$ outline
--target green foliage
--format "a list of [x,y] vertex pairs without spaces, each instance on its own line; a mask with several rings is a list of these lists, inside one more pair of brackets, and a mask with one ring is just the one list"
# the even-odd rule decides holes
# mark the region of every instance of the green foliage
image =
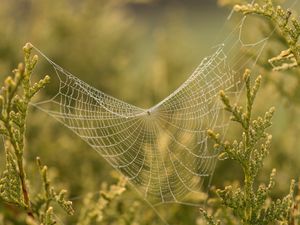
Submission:
[[58,194],[51,185],[51,183],[48,177],[48,172],[47,174],[48,169],[47,166],[42,166],[42,165],[40,160],[38,156],[37,161],[37,162],[42,180],[43,186],[43,193],[39,193],[37,196],[34,207],[34,211],[39,215],[40,219],[44,225],[52,224],[54,222],[53,217],[53,209],[51,206],[52,202],[56,202],[62,208],[70,215],[74,215],[74,211],[72,207],[72,202],[70,201],[65,200],[65,198],[66,190],[61,190]]
[[208,214],[204,209],[200,208],[200,213],[202,214],[206,221],[208,225],[220,225],[221,221],[220,223],[220,220],[219,220],[215,222],[214,217],[209,215]]
[[27,210],[28,220],[31,224],[51,225],[56,223],[54,219],[53,212],[52,201],[57,202],[68,214],[73,214],[72,202],[65,200],[65,190],[56,193],[50,183],[47,174],[47,167],[41,165],[40,160],[37,159],[38,165],[42,179],[44,190],[44,194],[40,193],[35,201],[31,199],[27,178],[24,166],[24,159],[25,137],[27,112],[31,100],[50,80],[48,75],[36,83],[31,84],[31,76],[38,59],[36,55],[31,57],[32,45],[28,43],[24,47],[24,64],[19,64],[18,68],[13,71],[14,75],[7,77],[1,90],[0,101],[0,128],[5,144],[5,154],[6,156],[5,169],[2,173],[0,184],[0,196],[3,201],[8,204],[12,204],[19,208]]
[[6,162],[5,166],[6,166],[5,170],[2,172],[2,176],[0,182],[0,188],[1,198],[6,202],[14,204],[17,204],[22,207],[25,207],[24,199],[21,186],[21,183],[17,167],[17,164],[14,158],[13,154],[9,148],[10,148],[10,144],[9,143],[5,143],[5,148]]
[[[300,34],[300,24],[299,17],[297,17],[297,12],[292,11],[292,9],[286,9],[274,0],[264,0],[258,1],[254,4],[250,4],[245,1],[223,0],[219,0],[220,5],[232,7],[234,11],[238,12],[244,15],[257,15],[261,20],[260,25],[260,29],[254,32],[266,35],[271,34],[270,44],[265,49],[266,54],[262,58],[258,60],[258,65],[260,65],[266,75],[269,75],[266,80],[275,86],[280,94],[286,99],[294,104],[298,104],[298,100],[300,95],[300,90],[299,86],[300,82],[300,72],[299,68],[300,62],[300,46],[299,42]],[[251,28],[254,23],[248,25],[250,31]],[[277,76],[278,73],[281,76]]]
[[275,6],[272,0],[265,0],[263,5],[256,4],[236,5],[234,6],[234,10],[242,13],[245,15],[256,14],[264,17],[268,19],[272,23],[275,28],[277,33],[289,48],[283,51],[277,56],[270,59],[269,62],[273,64],[280,64],[274,67],[274,70],[285,70],[300,66],[300,44],[298,43],[300,35],[300,23],[298,19],[294,16],[292,16],[292,12],[289,10],[285,10],[279,5]]
[[[264,161],[269,152],[271,140],[271,136],[265,130],[271,126],[271,120],[274,113],[274,108],[270,108],[263,117],[252,118],[252,114],[254,101],[261,82],[261,75],[256,80],[252,87],[250,80],[250,71],[246,70],[243,78],[246,84],[247,104],[245,109],[241,106],[231,104],[229,99],[222,90],[220,96],[226,110],[232,114],[231,120],[239,123],[243,130],[242,136],[240,141],[236,140],[232,141],[223,141],[219,135],[210,130],[208,132],[209,135],[216,143],[214,147],[222,150],[219,156],[220,159],[230,159],[236,161],[242,168],[244,175],[244,181],[242,187],[227,186],[223,189],[216,190],[216,192],[220,199],[222,204],[226,207],[232,209],[233,215],[239,219],[242,224],[249,225],[262,225],[273,224],[279,221],[287,224],[290,220],[291,214],[294,204],[294,200],[293,202],[295,182],[291,182],[289,194],[281,199],[271,200],[270,196],[271,192],[275,185],[274,177],[276,173],[275,169],[272,170],[268,185],[263,184],[256,187],[258,174],[262,171]],[[206,217],[208,224],[220,224],[214,223],[212,217],[205,212],[202,214]]]
[[[0,65],[3,80],[5,74],[2,71],[7,71],[19,61],[19,46],[25,41],[29,39],[61,65],[94,86],[111,94],[139,105],[147,106],[163,98],[177,86],[206,53],[211,44],[211,37],[224,21],[222,13],[218,13],[216,7],[203,7],[204,1],[199,1],[199,5],[194,4],[191,10],[178,3],[164,9],[159,3],[138,5],[137,10],[132,10],[130,4],[117,1],[105,1],[89,0],[75,3],[71,0],[63,1],[26,1],[2,0],[0,10],[1,37],[0,44]],[[110,184],[112,177],[107,175],[111,169],[95,152],[64,128],[41,112],[32,109],[28,115],[27,147],[30,151],[25,151],[27,183],[33,202],[37,203],[38,196],[45,196],[44,188],[40,190],[40,179],[35,161],[38,154],[48,166],[47,176],[55,190],[65,188],[69,189],[76,212],[73,217],[56,208],[56,202],[45,211],[44,203],[42,209],[48,224],[55,220],[60,224],[76,224],[81,210],[85,209],[81,196],[99,189],[103,179]],[[267,158],[264,171],[271,171],[272,167],[278,168],[278,179],[277,188],[273,190],[271,197],[275,199],[287,191],[290,177],[299,176],[300,165],[299,150],[299,103],[300,89],[298,83],[299,71],[296,66],[289,70],[273,71],[268,61],[290,48],[280,33],[275,30],[263,56],[258,62],[264,74],[260,96],[256,98],[255,112],[260,113],[264,108],[266,99],[276,105],[276,114],[273,120],[274,124],[271,128],[273,136],[273,153]],[[138,201],[135,192],[128,189],[120,196],[109,203],[105,210],[104,224],[156,224],[162,223],[143,202]],[[169,205],[160,211],[171,224],[193,224],[196,220],[202,225],[202,216],[193,208]],[[11,205],[3,204],[3,198],[0,203],[0,225],[40,224],[30,217],[24,218],[23,210]],[[236,164],[229,159],[218,163],[213,183],[219,187],[227,185],[229,180],[239,179],[241,175]],[[213,213],[213,217],[221,218],[222,224],[240,224],[230,209],[220,206],[220,199],[209,199],[208,204],[214,206],[208,209],[209,214]],[[275,24],[265,16],[259,16],[255,23],[249,20],[244,30],[254,36],[258,36],[262,33],[270,34]],[[292,107],[292,112],[277,99],[277,92],[286,98]],[[233,5],[251,2],[244,0],[222,0],[222,2]],[[294,224],[299,224],[299,207],[295,206],[293,213]],[[292,64],[288,56],[284,61],[272,61],[273,67],[281,67],[285,62]],[[21,204],[23,196],[21,184],[19,192],[13,193]],[[35,73],[46,70],[40,60]],[[233,126],[230,135],[239,137],[240,133]],[[262,180],[268,178],[262,171],[257,179]],[[7,155],[0,158],[2,167],[8,167],[4,162]],[[235,188],[238,181],[229,183]],[[20,181],[16,176],[8,179]],[[97,198],[92,201],[92,205],[97,202]],[[291,9],[300,9],[297,5]],[[192,197],[198,200],[198,195]],[[276,90],[271,88],[275,84]],[[13,152],[13,148],[7,151]],[[295,16],[294,11],[291,17]],[[30,206],[35,209],[35,205]]]
[[126,186],[127,179],[123,177],[119,177],[119,182],[115,185],[111,185],[107,191],[105,186],[99,193],[100,197],[94,202],[93,201],[93,195],[91,194],[87,195],[87,196],[84,200],[84,204],[81,210],[77,225],[88,225],[93,223],[91,222],[96,222],[99,224],[105,220],[105,211],[104,211],[109,205],[112,202],[126,190],[125,186]]
[[[73,0],[61,1],[28,1],[24,2],[5,0],[0,3],[0,24],[6,28],[0,30],[1,38],[0,43],[0,63],[2,71],[9,70],[19,59],[19,46],[28,39],[50,56],[58,63],[64,67],[99,89],[130,102],[146,106],[154,103],[163,97],[184,79],[183,74],[188,74],[193,66],[197,64],[202,56],[201,49],[210,47],[203,45],[190,44],[183,49],[188,58],[182,58],[182,52],[173,46],[184,38],[189,41],[196,38],[188,33],[178,36],[164,34],[176,31],[179,23],[187,24],[177,12],[178,9],[172,9],[161,22],[160,26],[149,26],[135,16],[132,8],[136,5],[140,7],[148,7],[146,2],[142,4],[119,1],[106,1],[89,0],[74,4]],[[60,224],[58,218],[65,224],[76,224],[83,205],[83,200],[88,193],[94,193],[102,187],[103,180],[109,184],[113,183],[115,179],[108,175],[112,169],[101,157],[81,140],[43,112],[31,107],[28,114],[27,135],[26,168],[27,176],[30,186],[30,193],[35,199],[40,191],[40,180],[35,162],[36,156],[40,156],[48,167],[48,176],[56,190],[67,188],[75,210],[74,216],[70,216],[58,208],[54,201],[53,210],[58,224]],[[119,225],[119,219],[125,221],[139,221],[139,224],[161,224],[161,221],[152,209],[140,199],[136,192],[130,189],[113,201],[105,211],[109,215],[104,219]],[[184,209],[184,218],[181,214],[181,207],[173,206],[161,211],[169,218],[170,223],[193,223],[198,215],[197,210]],[[0,204],[0,217],[3,216],[4,224],[25,224],[22,213],[17,215],[5,205]],[[37,99],[46,95],[54,95],[55,75],[54,71],[50,75],[52,80],[45,90],[37,94]],[[35,69],[35,75],[43,74],[48,68],[41,59]],[[186,32],[194,32],[188,27],[182,26]],[[4,165],[0,157],[0,166]],[[167,25],[163,30],[161,24]],[[142,91],[144,95],[136,95]]]
[[[29,210],[31,210],[27,187],[26,184],[26,177],[23,164],[24,142],[25,142],[24,138],[26,125],[25,124],[29,102],[34,95],[49,82],[49,75],[32,86],[30,83],[30,78],[33,70],[37,62],[37,56],[30,57],[31,46],[28,44],[24,47],[25,59],[25,67],[23,64],[19,64],[18,68],[13,71],[14,75],[13,77],[7,77],[1,90],[2,92],[0,98],[0,122],[1,120],[0,128],[1,132],[4,137],[6,144],[6,154],[8,155],[6,158],[6,169],[3,174],[4,178],[2,181],[2,186],[4,189],[1,193],[3,199],[7,199],[20,206],[23,206]],[[13,184],[17,185],[11,189],[18,191],[21,187],[23,198],[15,199],[11,199],[11,196],[5,194],[10,192],[7,188]],[[10,180],[8,177],[9,171],[13,174]],[[18,90],[22,88],[22,91]],[[8,183],[12,182],[12,184]]]

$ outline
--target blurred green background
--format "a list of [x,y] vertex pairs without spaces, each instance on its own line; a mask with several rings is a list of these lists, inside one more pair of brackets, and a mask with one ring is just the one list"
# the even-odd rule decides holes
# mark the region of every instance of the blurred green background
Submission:
[[[217,5],[217,1],[207,0],[196,1],[148,0],[125,1],[91,0],[82,1],[74,0],[61,1],[57,0],[38,1],[30,0],[0,0],[0,73],[2,81],[22,58],[22,46],[29,41],[57,63],[84,81],[113,96],[142,107],[148,107],[160,101],[182,83],[217,42],[223,38],[220,32],[230,11]],[[88,193],[97,191],[103,182],[111,183],[113,179],[109,176],[111,169],[99,155],[75,135],[53,119],[44,113],[32,108],[28,121],[27,144],[28,173],[33,179],[32,186],[38,188],[38,178],[34,161],[36,156],[40,156],[42,160],[50,169],[50,174],[57,185],[70,190],[70,197],[74,199],[75,209],[79,212],[84,196]],[[257,115],[274,105],[277,109],[272,130],[274,138],[271,154],[266,164],[265,173],[261,175],[261,181],[265,180],[273,166],[278,169],[278,192],[275,196],[287,191],[290,178],[298,178],[300,169],[300,147],[298,138],[300,132],[299,107],[281,98],[272,85],[266,83],[259,94],[256,110]],[[174,224],[195,224],[199,215],[197,208],[173,206],[162,210],[161,214]],[[136,201],[140,202],[139,212],[142,218],[140,224],[162,224],[152,209],[141,201],[134,191],[129,190],[122,198],[121,214],[126,212],[126,207]],[[242,179],[242,174],[236,164],[230,161],[223,161],[218,164],[212,184],[222,188],[226,182]],[[65,217],[58,215],[65,224],[73,224],[75,219]],[[234,136],[238,131],[233,124],[231,135]],[[112,211],[111,222],[118,214]],[[1,161],[3,157],[3,148],[1,148]],[[37,79],[43,75],[37,72]]]

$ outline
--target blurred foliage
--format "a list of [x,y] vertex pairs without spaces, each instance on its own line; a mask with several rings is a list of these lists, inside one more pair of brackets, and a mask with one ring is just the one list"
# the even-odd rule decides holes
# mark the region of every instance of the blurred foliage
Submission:
[[[69,0],[65,1],[1,0],[0,15],[0,76],[6,77],[7,72],[14,68],[20,60],[20,47],[29,40],[56,62],[82,79],[107,93],[142,107],[147,107],[161,100],[185,80],[199,62],[207,53],[209,48],[215,44],[212,39],[225,20],[227,12],[211,6],[213,1],[200,1],[195,4],[169,3],[164,4],[160,1],[125,1],[91,0],[83,1]],[[28,125],[26,139],[29,144],[24,156],[26,160],[26,170],[32,195],[36,197],[40,189],[40,176],[37,172],[36,157],[40,156],[48,166],[47,176],[56,189],[68,189],[75,211],[74,216],[68,216],[55,205],[47,213],[55,212],[54,219],[59,224],[79,224],[89,220],[93,224],[100,224],[95,221],[93,208],[101,208],[105,217],[101,224],[162,224],[161,220],[153,210],[136,193],[130,186],[103,207],[103,193],[109,193],[115,182],[115,175],[109,176],[111,169],[99,155],[72,133],[43,113],[32,108],[28,116]],[[255,114],[263,112],[272,104],[277,109],[273,119],[274,124],[270,130],[273,135],[273,151],[266,163],[265,173],[259,174],[259,180],[267,179],[269,170],[274,167],[278,168],[278,191],[272,193],[275,197],[287,192],[291,178],[299,176],[300,166],[299,144],[298,137],[300,130],[298,81],[299,69],[273,72],[268,60],[289,48],[287,43],[280,41],[280,35],[275,32],[260,63],[263,76],[263,88],[255,106]],[[157,210],[170,224],[203,224],[202,216],[196,208],[177,205],[168,205]],[[237,164],[229,160],[219,162],[212,184],[219,187],[227,185],[231,181],[244,179]],[[13,212],[7,205],[0,202],[0,224],[26,224],[22,214]],[[260,26],[249,24],[249,32],[256,35],[267,33],[274,29],[275,24],[270,23],[260,16]],[[40,61],[32,79],[40,80],[38,76],[47,70],[47,66]],[[241,130],[233,124],[231,128],[230,136],[238,136]],[[1,151],[0,166],[5,170],[5,150]],[[238,4],[246,1],[223,0],[223,5]],[[44,95],[50,95],[55,92],[50,84]],[[206,198],[205,196],[193,196],[196,200]],[[231,213],[225,210],[223,213],[231,217]]]

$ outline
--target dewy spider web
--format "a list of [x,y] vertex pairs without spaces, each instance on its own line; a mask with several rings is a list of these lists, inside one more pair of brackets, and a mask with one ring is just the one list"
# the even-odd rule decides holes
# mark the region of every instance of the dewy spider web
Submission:
[[[148,109],[144,109],[127,103],[106,94],[96,89],[79,79],[56,64],[44,55],[40,50],[36,49],[52,66],[59,80],[59,89],[56,95],[51,99],[32,104],[51,115],[74,132],[93,148],[117,170],[123,174],[152,206],[168,202],[189,203],[189,195],[200,192],[203,182],[213,174],[218,152],[214,151],[206,135],[207,129],[212,129],[224,134],[227,128],[229,120],[224,111],[218,96],[219,91],[222,90],[237,97],[241,89],[239,85],[240,73],[244,67],[253,65],[253,55],[259,56],[268,38],[263,39],[253,44],[243,44],[240,35],[244,19],[226,40],[225,44],[215,47],[215,52],[203,60],[189,78],[175,91],[156,105]],[[241,49],[247,50],[248,54],[240,52]]]

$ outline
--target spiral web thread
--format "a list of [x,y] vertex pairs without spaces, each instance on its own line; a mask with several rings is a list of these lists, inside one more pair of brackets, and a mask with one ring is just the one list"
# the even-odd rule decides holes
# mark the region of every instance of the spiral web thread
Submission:
[[52,66],[59,79],[59,89],[56,95],[51,99],[35,103],[33,105],[51,115],[75,133],[94,149],[112,166],[127,178],[130,182],[149,203],[154,206],[164,203],[174,202],[181,203],[189,203],[193,193],[200,193],[203,182],[213,174],[218,153],[212,146],[207,136],[207,129],[211,129],[222,134],[226,132],[229,121],[228,116],[224,110],[218,94],[220,90],[224,90],[227,94],[237,98],[240,92],[240,76],[236,71],[248,65],[253,60],[246,54],[237,53],[236,49],[246,48],[260,55],[267,38],[250,45],[242,43],[240,36],[235,34],[240,32],[243,24],[243,20],[235,31],[232,40],[228,39],[228,45],[219,45],[213,54],[203,60],[193,73],[180,87],[159,103],[147,110],[127,103],[106,94],[94,88],[62,68],[45,56],[40,50],[36,49]]

